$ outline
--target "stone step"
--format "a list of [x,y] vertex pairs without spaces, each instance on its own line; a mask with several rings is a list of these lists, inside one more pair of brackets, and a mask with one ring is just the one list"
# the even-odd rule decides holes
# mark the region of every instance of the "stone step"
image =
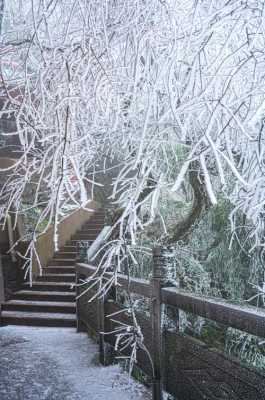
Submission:
[[54,258],[48,262],[48,266],[56,266],[60,265],[65,266],[73,266],[75,265],[75,261],[73,259],[69,258]]
[[75,272],[75,267],[71,266],[51,266],[43,268],[43,273],[44,275],[49,274],[74,274]]
[[14,294],[14,298],[3,305],[2,316],[2,324],[9,324],[58,327],[76,326],[75,289],[73,285],[75,282],[75,264],[77,256],[77,246],[80,242],[87,242],[86,247],[90,246],[105,225],[105,214],[103,209],[99,209],[72,237],[65,245],[61,247],[43,270],[43,275],[38,277],[31,288],[28,283],[22,284],[22,289]]
[[70,245],[77,246],[77,244],[81,241],[88,242],[88,248],[93,242],[93,240],[82,240],[72,239],[68,242],[66,242]]
[[94,215],[94,216],[84,223],[84,225],[94,225],[96,223],[104,224],[105,222],[105,215]]
[[54,259],[70,259],[75,260],[76,256],[76,251],[72,252],[57,251],[59,252],[55,253],[53,260]]
[[38,280],[36,281],[43,282],[43,281],[50,282],[64,282],[75,283],[75,277],[76,277],[75,273],[71,273],[67,274],[63,273],[46,273],[36,279]]
[[88,233],[84,234],[80,233],[78,234],[76,234],[71,237],[71,240],[78,240],[83,241],[81,240],[88,241],[94,241],[97,237],[97,235],[93,234],[86,234]]
[[73,302],[62,302],[50,301],[16,300],[11,300],[3,304],[3,310],[8,311],[27,311],[32,312],[30,311],[43,312],[66,313],[74,314],[76,310],[75,303]]
[[19,290],[21,291],[17,291],[14,295],[14,299],[17,300],[26,300],[41,301],[45,301],[66,302],[75,302],[75,296],[76,296],[74,292],[50,291],[52,292],[40,290],[36,291],[32,290]]
[[93,217],[89,219],[86,223],[91,223],[91,224],[96,221],[100,220],[101,221],[105,221],[106,216],[104,215],[106,214],[103,213],[95,215]]
[[104,227],[99,227],[101,228],[94,230],[88,228],[90,227],[84,227],[81,229],[76,231],[75,234],[90,234],[88,235],[92,234],[96,236],[98,236],[102,230],[103,228]]
[[86,230],[92,230],[90,229],[97,230],[102,230],[105,225],[104,221],[94,221],[96,222],[85,223],[85,224],[81,226],[81,230],[85,229]]
[[90,216],[90,218],[86,221],[88,222],[94,220],[96,218],[105,218],[105,211],[102,210],[102,211],[97,212]]
[[40,282],[36,281],[34,282],[33,282],[32,286],[29,286],[27,283],[22,285],[22,289],[25,290],[30,290],[35,291],[42,290],[40,291],[46,290],[50,292],[53,291],[73,292],[75,289],[71,287],[71,283],[69,282]]
[[36,326],[59,327],[76,327],[76,317],[74,314],[56,313],[22,312],[24,311],[3,311],[1,316],[1,320],[4,325],[15,325]]
[[61,249],[60,247],[60,251],[64,252],[65,253],[71,253],[76,252],[76,246],[68,246],[67,245],[63,246]]
[[82,230],[75,232],[76,233],[72,236],[77,235],[87,235],[89,237],[95,237],[95,238],[99,235],[101,231],[95,231],[85,230]]
[[82,228],[77,230],[76,232],[92,232],[99,233],[102,229],[102,225],[95,226],[87,225],[83,225]]

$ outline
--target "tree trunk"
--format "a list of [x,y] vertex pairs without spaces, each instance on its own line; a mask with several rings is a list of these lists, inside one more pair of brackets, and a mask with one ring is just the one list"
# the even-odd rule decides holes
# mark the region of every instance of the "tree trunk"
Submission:
[[177,223],[173,230],[173,234],[168,238],[166,238],[166,244],[171,245],[180,241],[181,240],[187,240],[187,237],[194,228],[195,224],[200,218],[203,212],[209,208],[209,202],[202,176],[200,172],[200,168],[198,162],[194,162],[190,164],[189,173],[189,182],[192,188],[193,192],[193,203],[190,212],[186,215],[184,219]]

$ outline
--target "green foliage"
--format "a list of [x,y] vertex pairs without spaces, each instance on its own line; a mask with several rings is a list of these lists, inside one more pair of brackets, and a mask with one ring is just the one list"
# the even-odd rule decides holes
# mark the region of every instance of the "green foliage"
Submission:
[[225,230],[223,229],[228,227],[228,221],[229,215],[232,210],[232,206],[230,202],[228,200],[224,199],[220,199],[217,205],[210,210],[212,222],[212,230],[220,233],[221,235],[224,231]]
[[132,373],[132,376],[139,382],[145,385],[151,384],[150,383],[150,378],[140,369],[136,367],[138,366],[134,366]]
[[265,343],[262,339],[252,335],[239,331],[235,329],[229,328],[226,335],[226,346],[225,350],[231,356],[239,358],[240,360],[248,365],[252,366],[265,373]]
[[[177,273],[182,288],[197,294],[223,298],[233,302],[242,303],[257,293],[254,285],[259,285],[263,279],[264,268],[256,251],[250,252],[252,245],[251,240],[248,236],[248,229],[247,222],[242,214],[237,214],[237,224],[240,228],[236,231],[236,236],[232,240],[230,217],[233,206],[227,199],[221,198],[216,206],[211,208],[204,213],[198,224],[194,226],[186,241],[175,245]],[[216,348],[261,370],[265,369],[264,345],[260,346],[260,339],[194,315],[181,312],[181,330],[201,340],[211,347]],[[159,207],[159,212],[163,219],[169,233],[190,208],[190,202],[185,202],[180,199],[171,200],[165,192]],[[161,237],[165,237],[161,218],[157,218],[147,231],[141,234],[139,238],[139,244],[152,248],[154,242],[159,242]],[[133,275],[147,278],[151,271],[152,259],[137,257],[139,265],[133,268]]]
[[[29,204],[25,203],[23,203],[23,218],[24,226],[26,233],[26,234],[30,235],[33,231],[34,230],[39,218],[42,211],[42,207],[33,207]],[[38,233],[42,232],[45,229],[48,224],[48,220],[44,219],[39,225],[38,223],[37,232]]]

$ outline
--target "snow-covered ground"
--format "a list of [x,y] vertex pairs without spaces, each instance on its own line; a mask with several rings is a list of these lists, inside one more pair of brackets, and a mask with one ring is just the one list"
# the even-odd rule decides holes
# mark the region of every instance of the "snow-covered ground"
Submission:
[[73,329],[24,327],[14,326],[0,327],[0,400],[150,400],[150,395],[143,386],[133,381],[129,384],[127,375],[121,372],[118,366],[103,367],[98,364],[98,346],[84,333],[78,333]]

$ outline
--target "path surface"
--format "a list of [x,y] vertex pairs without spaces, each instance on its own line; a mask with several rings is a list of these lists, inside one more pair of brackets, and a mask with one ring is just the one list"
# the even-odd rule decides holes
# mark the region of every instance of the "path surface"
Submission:
[[12,326],[0,327],[0,400],[150,400],[149,395],[143,387],[135,382],[129,385],[127,376],[121,372],[118,366],[103,367],[98,364],[97,347],[84,333],[77,334],[73,328],[40,328]]

